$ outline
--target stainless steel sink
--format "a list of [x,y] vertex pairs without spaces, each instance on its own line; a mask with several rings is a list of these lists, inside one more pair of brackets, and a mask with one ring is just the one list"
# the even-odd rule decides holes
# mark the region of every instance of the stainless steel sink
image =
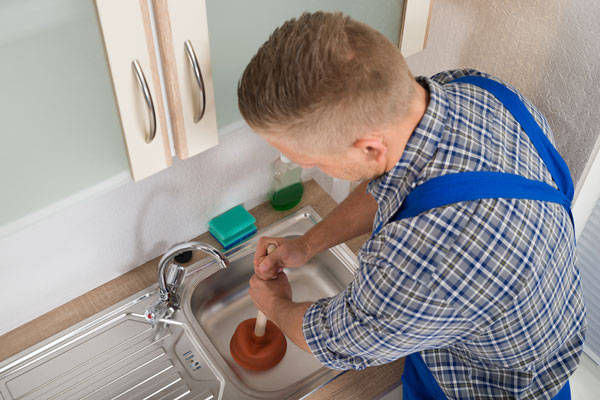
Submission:
[[[194,330],[198,332],[201,342],[229,383],[234,385],[239,391],[250,398],[299,398],[338,376],[341,372],[327,369],[312,355],[300,349],[288,339],[287,352],[280,364],[269,370],[260,372],[245,370],[232,359],[229,349],[230,339],[240,321],[256,316],[256,310],[248,294],[248,282],[253,273],[253,258],[256,242],[260,236],[275,236],[292,237],[301,235],[321,220],[312,208],[307,207],[261,231],[255,238],[226,253],[232,263],[229,269],[217,270],[209,276],[194,276],[192,271],[187,277],[182,301],[183,311]],[[353,278],[357,265],[356,258],[347,246],[342,245],[313,257],[307,264],[299,268],[286,269],[293,291],[293,301],[312,301],[337,294],[344,289]]]
[[[250,371],[240,367],[231,357],[229,349],[230,339],[238,324],[245,319],[256,317],[256,309],[248,295],[248,281],[252,273],[252,254],[232,263],[230,271],[222,270],[197,285],[191,299],[191,311],[208,339],[225,362],[225,368],[234,373],[244,386],[263,392],[283,391],[320,370],[322,366],[312,355],[300,349],[288,339],[286,356],[278,365],[268,371],[258,372]],[[323,261],[324,257],[317,257],[301,269],[286,271],[294,291],[294,300],[300,301],[315,300],[322,297],[334,295],[343,289],[342,283],[346,276],[335,276]]]
[[[306,207],[258,232],[256,236],[226,253],[231,262],[231,268],[221,269],[213,259],[206,258],[188,267],[181,291],[181,308],[168,320],[162,320],[167,327],[158,331],[144,320],[143,311],[158,299],[155,285],[72,327],[0,363],[0,400],[15,399],[102,399],[107,398],[130,399],[271,399],[302,398],[343,373],[323,367],[312,355],[301,350],[289,341],[285,357],[278,366],[263,372],[252,372],[239,367],[229,355],[229,340],[239,322],[255,316],[256,310],[248,295],[248,282],[253,272],[253,254],[259,236],[300,236],[321,219],[312,208]],[[339,293],[352,279],[357,267],[356,258],[347,246],[342,245],[317,255],[305,266],[287,271],[296,301],[314,300]]]

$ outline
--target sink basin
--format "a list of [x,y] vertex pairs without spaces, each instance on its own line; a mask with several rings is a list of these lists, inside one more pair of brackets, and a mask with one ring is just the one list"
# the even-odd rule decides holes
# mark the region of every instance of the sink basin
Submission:
[[[253,258],[256,242],[260,236],[275,236],[292,237],[302,234],[319,221],[319,217],[309,206],[261,231],[253,239],[226,253],[231,262],[230,268],[213,271],[209,276],[194,276],[193,271],[188,275],[182,301],[184,312],[198,333],[205,348],[219,368],[236,387],[251,398],[297,398],[303,396],[339,375],[340,371],[328,370],[312,355],[302,350],[288,339],[287,351],[282,361],[272,369],[260,372],[247,370],[239,366],[230,355],[229,344],[232,335],[240,321],[256,316],[256,310],[248,294],[248,282],[253,273]],[[313,257],[305,266],[285,270],[292,287],[294,301],[312,301],[337,294],[344,289],[353,278],[357,265],[355,257],[347,246],[342,245]]]

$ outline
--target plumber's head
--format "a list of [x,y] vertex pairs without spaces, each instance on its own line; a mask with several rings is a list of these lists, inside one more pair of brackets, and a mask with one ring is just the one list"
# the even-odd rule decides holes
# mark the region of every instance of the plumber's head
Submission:
[[304,14],[296,19],[291,19],[275,30],[248,64],[238,85],[238,98],[240,112],[250,127],[290,159],[305,167],[317,166],[331,176],[352,180],[368,179],[382,174],[385,156],[387,131],[404,118],[416,92],[416,83],[399,49],[383,35],[374,29],[339,13],[316,12]]

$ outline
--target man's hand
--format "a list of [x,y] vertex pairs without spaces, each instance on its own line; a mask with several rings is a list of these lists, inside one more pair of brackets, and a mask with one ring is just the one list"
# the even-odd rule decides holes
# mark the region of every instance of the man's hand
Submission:
[[250,296],[257,308],[261,311],[279,327],[287,337],[288,337],[298,346],[305,351],[310,353],[310,349],[305,340],[302,329],[303,315],[311,304],[310,302],[298,303],[292,302],[292,290],[286,274],[281,272],[274,279],[264,280],[260,278],[255,274],[251,278],[249,292]]
[[270,319],[275,320],[276,314],[282,306],[285,307],[287,303],[292,303],[292,290],[286,274],[281,271],[274,279],[264,280],[254,274],[250,280],[250,287],[249,292],[250,296],[257,308],[265,314]]
[[[298,267],[304,265],[312,256],[331,247],[371,231],[373,222],[378,206],[374,198],[366,191],[368,182],[363,182],[321,222],[317,224],[302,236],[296,239],[290,239],[274,237],[263,237],[259,239],[254,259],[254,266],[255,274],[263,280],[274,279],[285,267]],[[267,249],[270,244],[274,244],[278,248],[267,256]]]
[[[290,239],[278,237],[261,237],[258,242],[254,258],[254,270],[256,275],[263,280],[267,280],[276,279],[278,275],[282,272],[283,268],[296,267],[304,265],[311,258],[310,249],[302,237],[295,239]],[[277,248],[267,255],[267,247],[273,243]]]

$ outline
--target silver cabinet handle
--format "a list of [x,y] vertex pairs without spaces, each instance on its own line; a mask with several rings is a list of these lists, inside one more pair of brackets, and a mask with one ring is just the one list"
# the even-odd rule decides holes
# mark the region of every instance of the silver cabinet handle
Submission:
[[140,87],[144,96],[145,101],[148,108],[149,121],[150,127],[149,132],[145,138],[146,143],[151,143],[154,138],[155,138],[157,126],[156,123],[156,114],[155,109],[148,85],[141,67],[138,60],[136,58],[132,63],[132,67],[135,74]]
[[195,105],[194,116],[194,123],[198,123],[202,118],[205,112],[206,106],[206,97],[204,84],[200,67],[194,50],[190,40],[185,40],[184,47],[198,87],[199,93],[201,100],[201,104],[199,104],[199,107]]

